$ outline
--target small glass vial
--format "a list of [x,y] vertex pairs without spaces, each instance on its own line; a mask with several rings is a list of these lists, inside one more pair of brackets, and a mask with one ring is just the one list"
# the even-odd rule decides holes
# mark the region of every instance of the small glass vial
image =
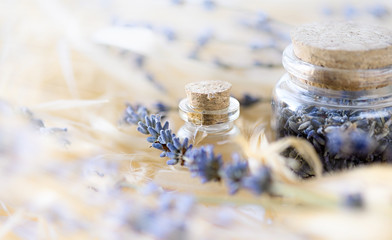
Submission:
[[[327,22],[303,25],[295,29],[291,35],[293,43],[284,50],[283,57],[283,65],[287,72],[275,86],[272,103],[273,107],[273,118],[272,125],[277,138],[292,136],[306,139],[312,144],[319,155],[325,172],[350,168],[359,165],[377,162],[392,162],[392,31],[378,26],[371,26],[349,22]],[[284,153],[288,156],[302,161],[294,149],[289,149]],[[303,168],[293,170],[303,177],[312,175]]]
[[241,148],[235,139],[239,133],[238,127],[234,124],[234,120],[238,119],[240,110],[239,103],[236,99],[230,96],[231,84],[223,81],[204,81],[187,84],[184,88],[188,97],[180,101],[179,106],[179,110],[180,116],[185,122],[176,135],[182,139],[187,137],[194,146],[198,146],[210,144],[214,145],[216,153],[222,154],[223,160],[230,160],[232,153],[236,152],[241,154]]

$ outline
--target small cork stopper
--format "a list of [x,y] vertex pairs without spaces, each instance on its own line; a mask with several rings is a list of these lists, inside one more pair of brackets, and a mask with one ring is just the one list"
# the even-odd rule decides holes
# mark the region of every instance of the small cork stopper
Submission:
[[224,112],[220,113],[216,112],[213,113],[209,111],[215,111],[224,110],[228,108],[230,103],[230,91],[232,86],[230,83],[223,81],[216,80],[214,81],[206,81],[190,83],[185,86],[186,96],[187,94],[188,101],[194,112],[188,114],[189,120],[194,123],[198,125],[210,125],[222,123],[228,121],[228,114]]
[[291,32],[294,54],[303,61],[322,67],[350,70],[354,71],[318,71],[310,74],[316,74],[315,81],[311,81],[311,85],[340,90],[361,90],[381,87],[387,85],[392,76],[388,76],[384,79],[375,78],[364,76],[360,74],[352,74],[359,69],[378,69],[392,66],[392,30],[383,27],[352,22],[336,21],[307,24],[298,27]]
[[232,86],[230,83],[223,81],[216,80],[214,81],[206,81],[190,83],[185,86],[186,94],[190,104],[194,109],[211,111],[216,110],[221,110],[226,108],[229,106],[230,98],[230,91]]

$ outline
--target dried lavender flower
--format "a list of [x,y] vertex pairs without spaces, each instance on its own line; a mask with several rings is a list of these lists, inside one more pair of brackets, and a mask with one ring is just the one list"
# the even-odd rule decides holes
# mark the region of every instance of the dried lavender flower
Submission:
[[[392,146],[389,140],[391,132],[390,129],[392,122],[390,115],[390,109],[380,110],[373,110],[371,109],[364,111],[357,109],[344,109],[330,108],[305,104],[294,109],[284,102],[274,102],[279,113],[276,131],[278,138],[289,136],[294,136],[307,139],[313,145],[321,160],[325,172],[334,171],[351,168],[360,165],[365,165],[377,162],[390,162],[390,154]],[[329,104],[335,104],[352,106],[357,104],[355,101],[342,98],[336,99],[321,97],[320,101]],[[292,155],[290,150],[286,156]],[[316,96],[309,94],[312,98]]]
[[171,106],[159,101],[153,104],[153,108],[156,110],[157,114],[161,115],[161,117],[163,120],[171,109],[172,111],[172,107]]
[[192,148],[192,145],[188,145],[188,138],[184,139],[183,143],[181,143],[178,137],[175,137],[175,134],[172,134],[172,142],[167,143],[167,147],[170,151],[166,151],[166,156],[170,158],[167,162],[168,165],[174,165],[180,163],[182,166],[184,163],[184,156],[186,152]]
[[245,93],[239,100],[239,101],[241,105],[241,107],[248,107],[252,106],[257,103],[261,101],[261,98],[256,96],[253,96],[247,93]]
[[186,152],[186,164],[191,172],[192,176],[196,177],[197,176],[201,178],[202,184],[210,181],[219,181],[221,178],[220,174],[220,170],[223,164],[221,155],[215,155],[213,151],[213,145],[206,145],[208,146],[203,146],[199,148],[195,148],[191,150]]
[[349,194],[345,196],[344,195],[343,204],[345,207],[354,208],[362,208],[364,206],[364,202],[361,194],[360,193],[357,193],[353,194]]
[[[182,143],[179,138],[169,129],[169,123],[166,121],[162,126],[161,117],[158,115],[147,115],[148,111],[142,107],[135,108],[128,106],[126,112],[128,116],[124,117],[126,122],[134,124],[136,120],[139,120],[138,125],[138,131],[146,135],[150,135],[147,139],[148,142],[152,143],[152,147],[162,151],[160,156],[170,158],[167,162],[168,165],[174,165],[179,163],[188,167],[193,177],[200,177],[202,183],[213,181],[220,181],[223,177],[229,189],[229,194],[235,194],[241,187],[245,187],[258,194],[260,194],[267,190],[271,181],[270,170],[264,166],[255,176],[248,176],[248,163],[237,154],[233,154],[233,163],[224,168],[221,154],[215,155],[213,145],[202,146],[199,148],[192,149],[192,145],[188,145],[188,138],[185,138]],[[166,195],[167,199],[161,203],[170,203],[170,197]]]
[[339,154],[343,156],[348,156],[352,155],[361,156],[365,156],[373,152],[376,145],[374,140],[365,132],[359,129],[349,130],[334,129],[333,131],[329,132],[326,136],[327,142],[327,146],[331,154]]
[[241,158],[239,154],[233,154],[232,159],[233,157],[233,163],[225,167],[222,174],[224,178],[229,189],[229,194],[234,194],[239,190],[242,185],[242,182],[244,178],[248,175],[248,165],[247,161]]
[[268,191],[272,181],[271,176],[271,172],[269,168],[263,166],[258,170],[256,174],[245,178],[243,181],[243,186],[251,191],[257,195],[259,195],[267,191]]
[[149,113],[147,109],[143,106],[139,106],[133,107],[132,105],[128,104],[127,105],[123,119],[125,123],[137,125],[139,121],[143,121],[145,118]]
[[168,165],[174,165],[179,163],[184,164],[184,160],[183,158],[187,150],[191,149],[193,146],[188,144],[189,140],[185,138],[182,143],[179,138],[169,129],[169,123],[166,121],[163,125],[162,123],[160,115],[148,115],[148,112],[145,107],[139,107],[135,110],[132,106],[128,106],[125,112],[124,120],[128,123],[133,124],[137,121],[138,128],[136,129],[140,132],[146,135],[150,135],[146,140],[151,143],[153,147],[157,149],[162,151],[160,157],[168,157],[170,158],[167,162]]

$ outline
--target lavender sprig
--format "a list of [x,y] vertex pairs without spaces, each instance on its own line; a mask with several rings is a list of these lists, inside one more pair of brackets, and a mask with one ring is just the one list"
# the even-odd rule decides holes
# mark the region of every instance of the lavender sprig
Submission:
[[146,135],[151,135],[146,139],[155,148],[162,151],[160,156],[170,158],[167,162],[168,165],[174,165],[179,163],[187,166],[194,177],[200,177],[202,183],[213,181],[219,181],[224,180],[228,186],[230,194],[235,194],[240,188],[244,187],[258,194],[268,191],[271,184],[270,170],[264,166],[256,175],[250,175],[247,162],[237,154],[233,154],[233,163],[224,166],[222,156],[214,153],[214,147],[210,145],[192,149],[192,145],[187,144],[189,139],[185,138],[182,143],[179,138],[169,129],[169,123],[166,121],[163,125],[160,115],[150,115],[145,107],[139,106],[135,108],[129,105],[125,112],[124,121],[130,124],[138,124],[137,130]]
[[223,163],[221,155],[215,155],[213,151],[213,145],[207,145],[187,152],[186,157],[187,161],[186,162],[186,166],[188,166],[193,176],[197,176],[201,178],[202,184],[210,181],[220,181],[221,177],[219,172],[223,165]]
[[240,103],[242,107],[248,107],[252,106],[261,101],[262,101],[262,98],[260,97],[251,95],[247,93],[245,93],[239,100]]
[[264,166],[259,169],[257,173],[251,176],[247,177],[243,179],[243,186],[253,192],[254,194],[259,195],[265,192],[269,191],[270,186],[272,181],[271,177],[271,173],[269,168]]
[[126,109],[125,111],[124,118],[123,118],[125,123],[136,125],[137,125],[139,121],[143,121],[145,118],[149,113],[146,107],[140,106],[133,107],[132,105],[128,104]]
[[362,195],[359,193],[354,193],[352,194],[348,194],[343,197],[343,206],[347,207],[348,208],[359,209],[363,207],[364,207],[364,201]]
[[258,195],[269,191],[272,182],[270,169],[266,167],[261,167],[256,174],[252,175],[249,173],[247,162],[238,155],[236,154],[233,155],[233,162],[225,167],[222,160],[221,155],[214,155],[212,144],[198,148],[194,148],[186,153],[186,166],[188,166],[193,176],[201,177],[202,184],[211,181],[219,181],[223,179],[229,188],[229,193],[234,194],[242,187],[247,189]]
[[167,121],[162,125],[161,115],[148,115],[148,111],[145,107],[139,106],[135,108],[129,105],[125,111],[124,122],[131,124],[137,124],[138,126],[137,130],[142,133],[146,135],[151,135],[146,140],[152,144],[151,146],[163,152],[159,155],[162,157],[168,157],[170,158],[167,162],[168,165],[174,165],[179,163],[183,166],[185,161],[183,157],[187,151],[193,147],[187,143],[189,142],[187,138],[184,139],[182,143],[178,137],[169,129],[169,122]]
[[153,104],[153,109],[155,109],[156,113],[160,115],[163,120],[167,115],[173,108],[169,105],[159,101]]
[[228,186],[229,190],[229,194],[233,195],[234,194],[241,188],[243,184],[243,180],[249,173],[248,164],[245,160],[241,158],[239,154],[233,154],[233,163],[225,167],[222,174],[224,179],[226,180],[226,185]]

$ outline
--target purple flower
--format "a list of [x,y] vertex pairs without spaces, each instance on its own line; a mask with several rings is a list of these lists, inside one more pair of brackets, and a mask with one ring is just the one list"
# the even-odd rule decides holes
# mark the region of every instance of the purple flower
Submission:
[[144,121],[145,118],[148,114],[148,112],[146,108],[142,106],[138,106],[134,107],[132,105],[128,104],[125,110],[124,116],[123,118],[124,122],[130,124],[137,125],[139,121]]
[[186,164],[189,168],[193,176],[197,176],[201,178],[202,184],[210,181],[219,181],[221,178],[220,174],[220,170],[223,164],[222,160],[221,155],[215,155],[213,151],[213,145],[206,145],[208,146],[203,146],[199,148],[195,148],[191,150],[186,152],[186,160],[187,158]]
[[359,129],[349,130],[342,130],[338,128],[334,130],[327,134],[327,146],[331,154],[339,154],[343,156],[349,156],[353,154],[360,156],[365,156],[373,152],[376,146],[374,139],[370,137],[367,133],[364,132]]
[[225,167],[223,173],[224,178],[229,189],[229,193],[231,194],[235,194],[240,188],[242,186],[242,182],[248,173],[248,164],[246,160],[241,159],[241,157],[237,154],[233,154],[233,163]]
[[343,204],[345,207],[354,208],[362,208],[364,206],[364,202],[361,194],[360,193],[357,193],[353,194],[349,194],[345,195],[343,200]]
[[271,178],[271,173],[269,168],[263,166],[259,169],[257,173],[251,176],[245,178],[243,184],[244,187],[250,190],[257,195],[259,195],[269,190],[269,188],[271,184],[272,179]]
[[174,165],[179,163],[184,164],[183,156],[188,150],[192,148],[192,145],[188,143],[188,138],[186,138],[181,142],[179,138],[169,129],[169,124],[167,121],[162,125],[161,115],[148,115],[148,110],[144,107],[137,107],[136,109],[129,105],[126,110],[124,119],[126,123],[133,124],[137,124],[138,126],[137,130],[142,133],[146,135],[151,135],[147,137],[147,141],[151,143],[151,146],[163,152],[159,155],[162,157],[168,157],[171,159],[167,161],[167,165]]
[[260,97],[256,97],[251,95],[247,93],[245,93],[241,99],[239,101],[242,107],[248,107],[252,106],[257,103],[261,101],[261,98]]

